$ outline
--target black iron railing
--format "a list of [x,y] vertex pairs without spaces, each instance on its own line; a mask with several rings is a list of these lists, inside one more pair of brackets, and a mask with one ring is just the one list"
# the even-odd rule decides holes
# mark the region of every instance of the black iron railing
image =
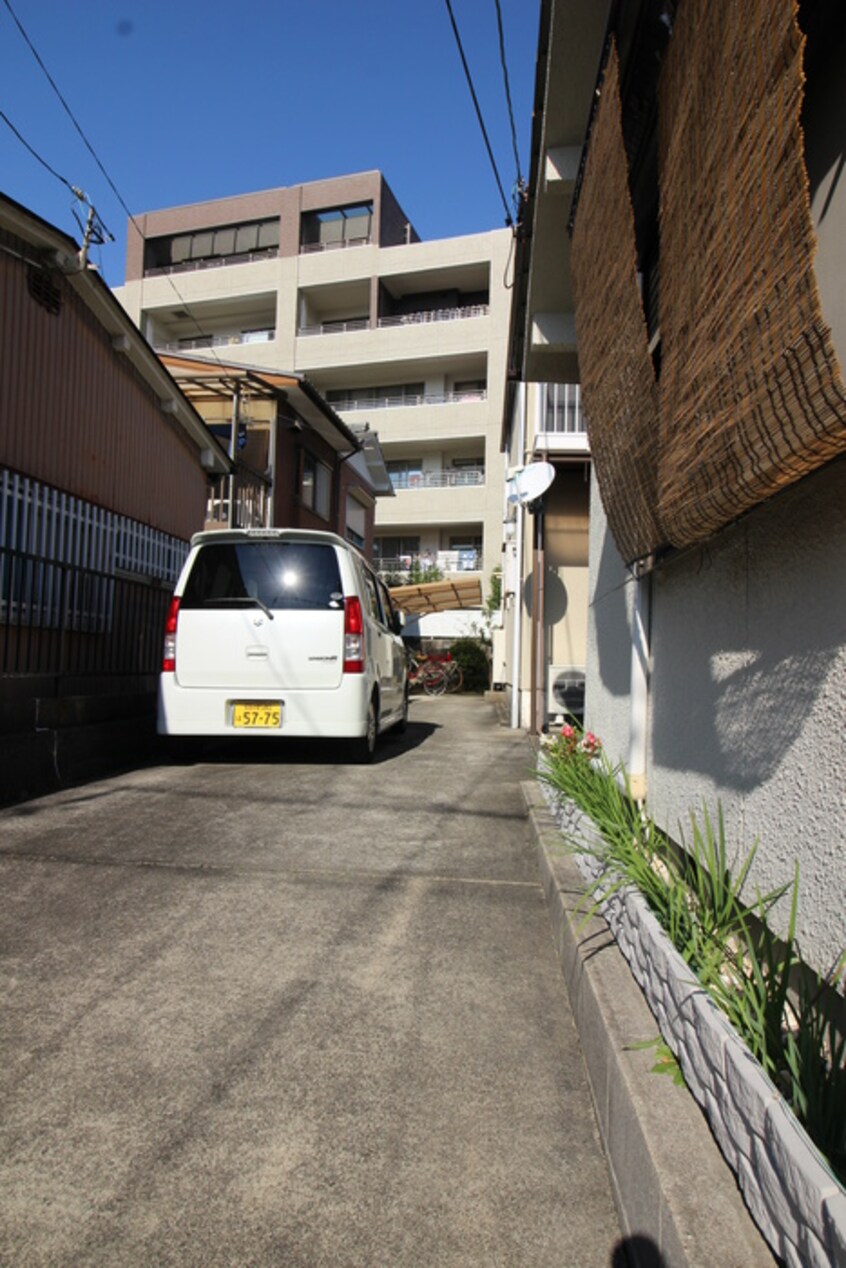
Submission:
[[157,673],[160,664],[163,632],[171,590],[160,582],[53,561],[19,551],[0,549],[0,673],[5,676],[40,675],[98,677]]

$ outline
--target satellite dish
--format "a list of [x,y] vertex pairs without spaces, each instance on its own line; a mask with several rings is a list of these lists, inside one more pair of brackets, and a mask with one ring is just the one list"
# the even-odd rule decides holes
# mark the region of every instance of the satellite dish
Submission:
[[511,504],[527,505],[539,499],[551,485],[555,477],[555,469],[548,461],[529,464],[516,472],[507,482],[507,501]]

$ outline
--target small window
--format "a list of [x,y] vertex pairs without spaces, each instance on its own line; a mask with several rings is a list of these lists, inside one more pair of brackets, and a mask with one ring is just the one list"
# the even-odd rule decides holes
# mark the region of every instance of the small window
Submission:
[[237,254],[245,254],[256,250],[258,246],[258,224],[238,225],[236,232],[235,249]]
[[236,231],[234,227],[216,230],[214,237],[214,251],[217,256],[227,256],[235,253],[235,243]]
[[213,255],[214,232],[210,231],[194,233],[191,246],[191,259],[196,260],[207,259]]
[[301,487],[301,503],[326,520],[330,518],[331,500],[331,488],[332,478],[330,469],[310,454],[306,453],[303,456],[303,469]]
[[418,458],[387,462],[386,467],[394,489],[405,489],[422,487],[424,481],[423,477],[422,460]]

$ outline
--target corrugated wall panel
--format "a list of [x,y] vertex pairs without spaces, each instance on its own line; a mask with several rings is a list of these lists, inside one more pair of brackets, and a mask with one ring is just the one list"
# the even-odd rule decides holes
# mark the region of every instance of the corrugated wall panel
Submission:
[[112,349],[110,338],[62,276],[50,275],[62,303],[59,313],[51,313],[28,293],[26,264],[0,250],[0,463],[175,535],[185,538],[202,526],[207,482],[196,452],[175,423],[160,411],[157,397],[130,363]]

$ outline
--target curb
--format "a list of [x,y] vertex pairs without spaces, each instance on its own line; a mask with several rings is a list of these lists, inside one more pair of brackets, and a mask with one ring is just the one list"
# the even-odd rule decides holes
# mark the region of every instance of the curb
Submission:
[[586,919],[574,911],[585,889],[582,874],[566,852],[559,829],[535,781],[521,784],[536,845],[540,875],[547,901],[554,940],[567,985],[623,1229],[635,1247],[641,1238],[645,1253],[636,1253],[635,1268],[760,1268],[776,1263],[747,1211],[730,1168],[726,1164],[700,1110],[687,1088],[651,1072],[655,1052],[631,1047],[657,1038],[659,1027],[605,921],[597,916]]

